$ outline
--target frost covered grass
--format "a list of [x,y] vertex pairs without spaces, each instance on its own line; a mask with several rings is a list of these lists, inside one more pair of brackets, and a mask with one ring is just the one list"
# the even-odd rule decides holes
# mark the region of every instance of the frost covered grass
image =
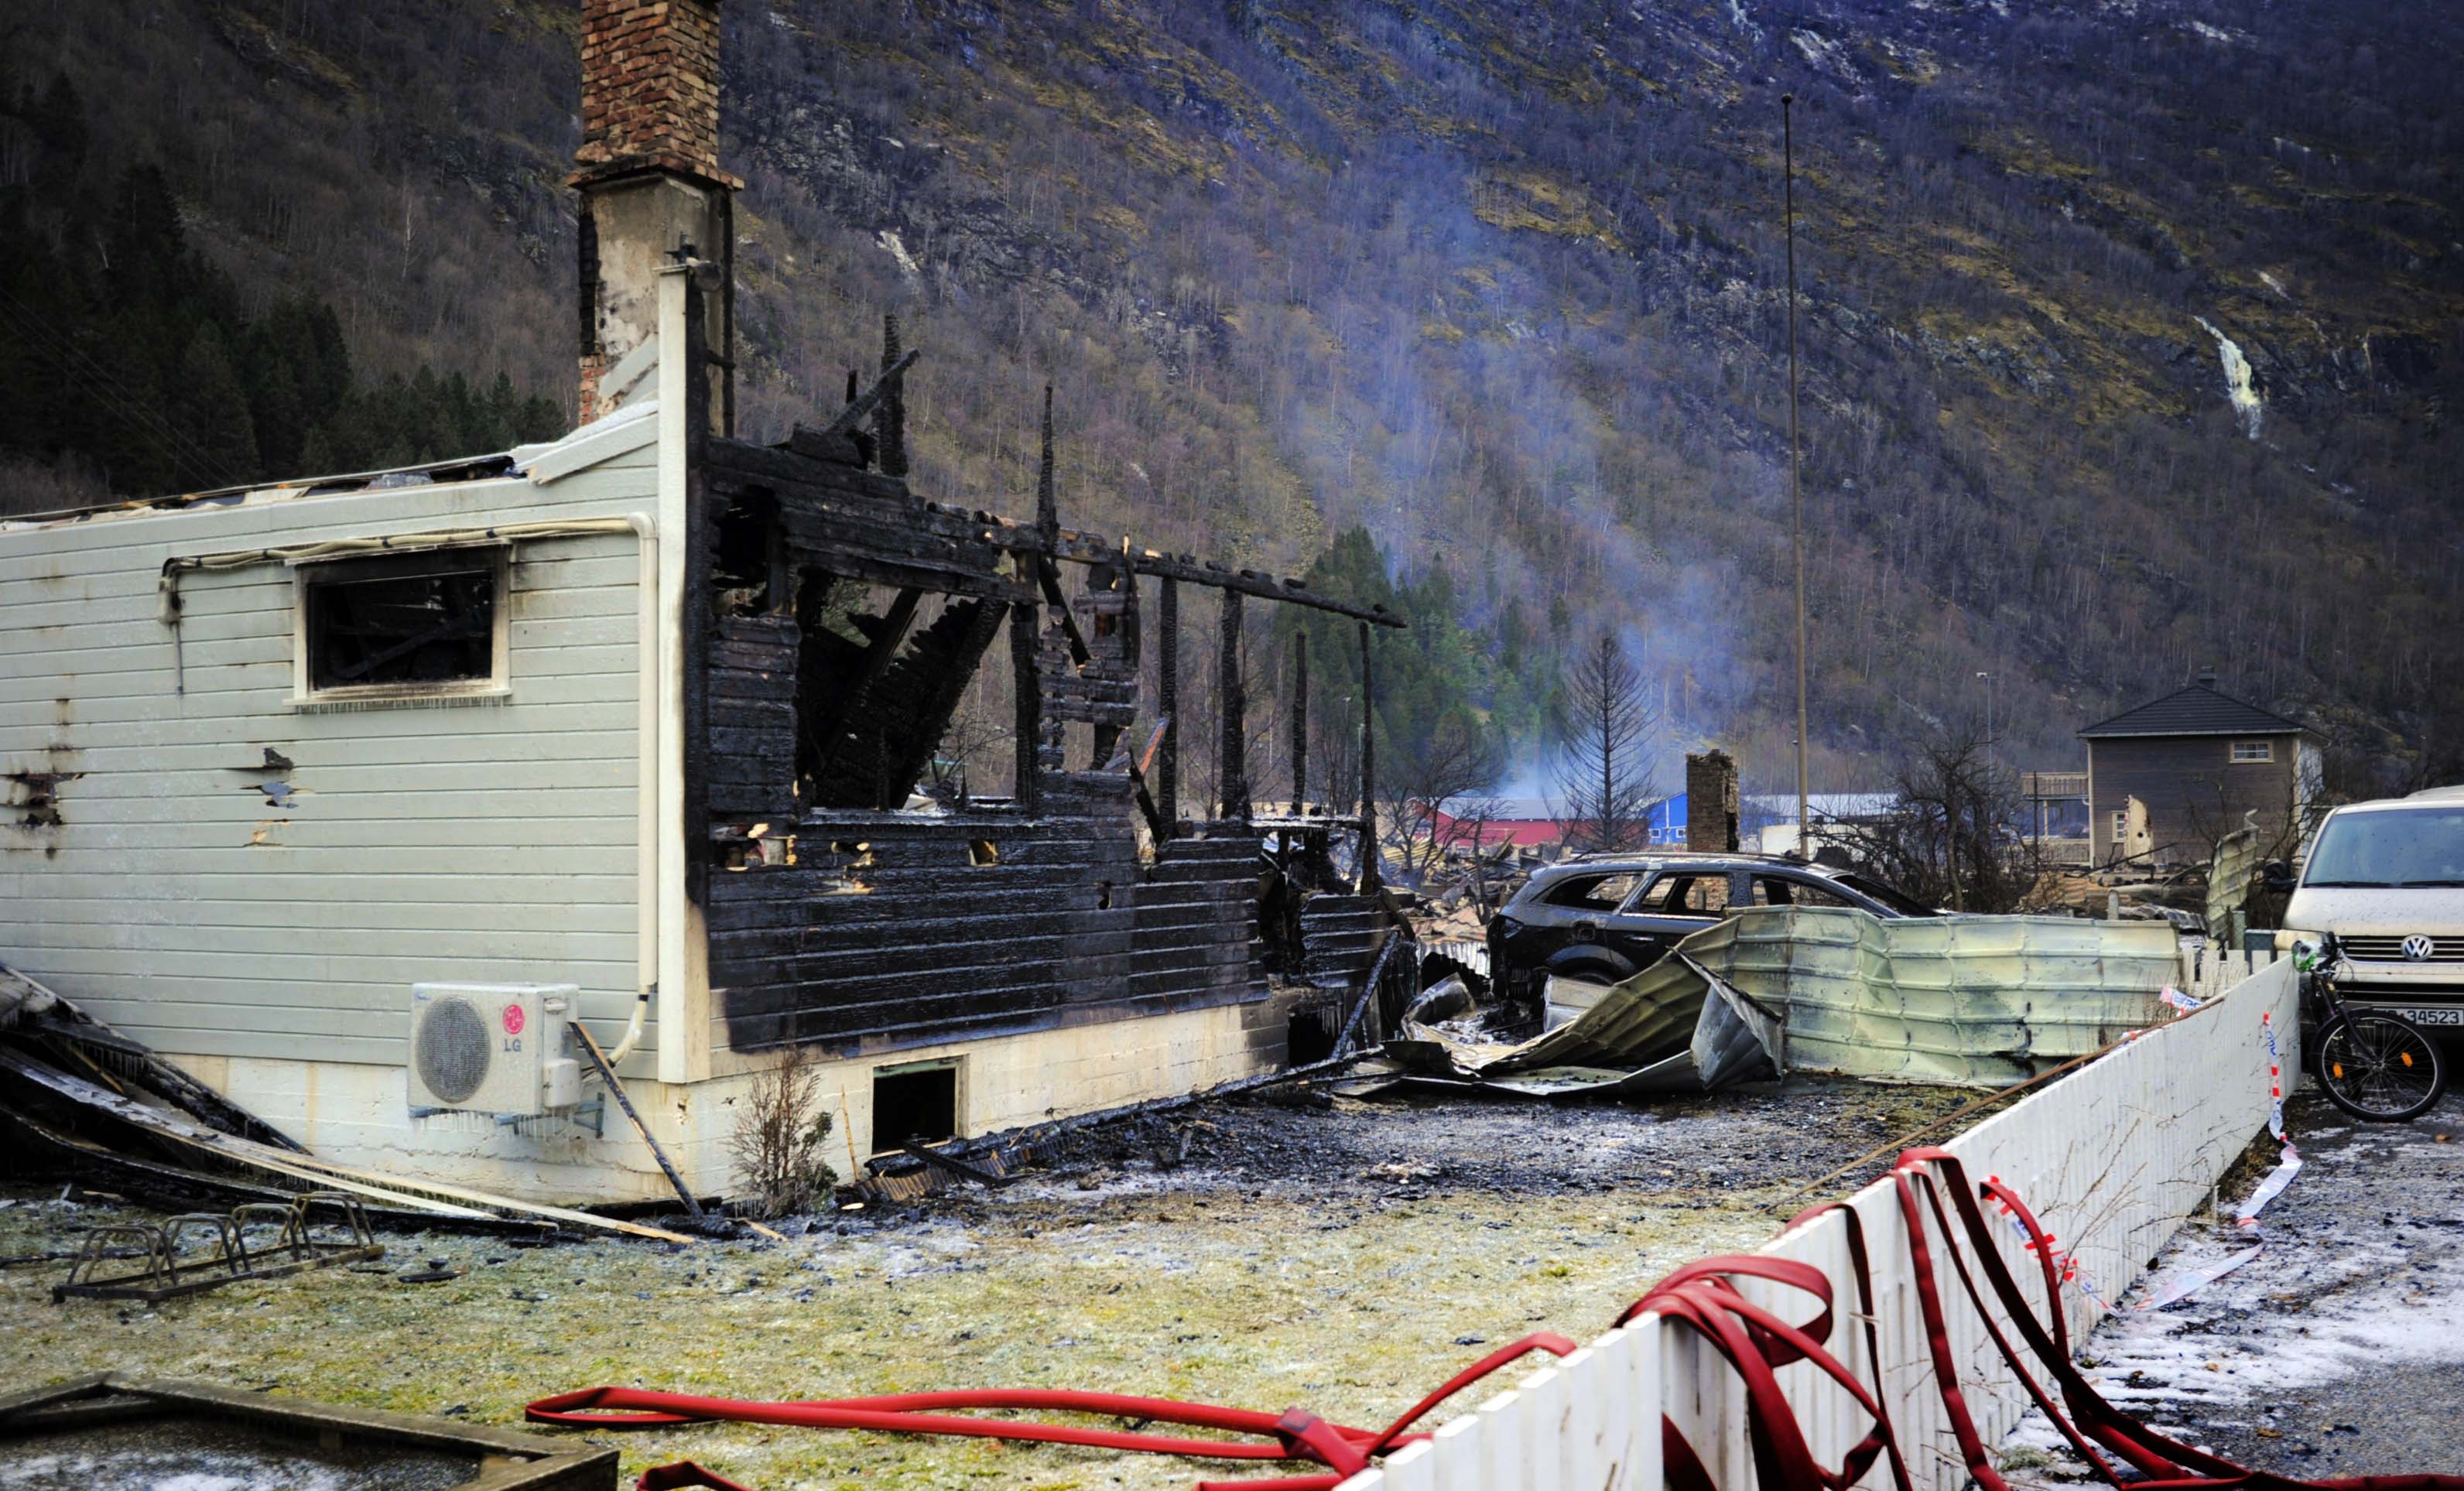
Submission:
[[[1088,1387],[1280,1411],[1297,1403],[1347,1423],[1381,1423],[1465,1361],[1535,1328],[1588,1338],[1656,1278],[1695,1256],[1760,1244],[1781,1220],[1767,1209],[1784,1191],[1961,1096],[1867,1089],[1783,1093],[1651,1113],[1495,1105],[1382,1106],[1341,1113],[1218,1118],[1242,1143],[1203,1168],[1166,1175],[1135,1163],[941,1198],[918,1216],[826,1215],[784,1244],[712,1243],[682,1249],[595,1240],[523,1251],[488,1239],[388,1237],[390,1272],[440,1252],[471,1266],[465,1278],[428,1286],[341,1269],[217,1291],[151,1309],[48,1298],[58,1264],[0,1270],[0,1322],[19,1383],[110,1370],[191,1378],[327,1401],[515,1426],[528,1398],[604,1382],[758,1398],[837,1396],[971,1386]],[[1204,1467],[1182,1460],[1062,1448],[719,1425],[608,1436],[626,1455],[626,1484],[644,1465],[690,1457],[762,1491],[846,1486],[1186,1487]],[[109,1212],[21,1195],[0,1209],[0,1255],[45,1251]]]

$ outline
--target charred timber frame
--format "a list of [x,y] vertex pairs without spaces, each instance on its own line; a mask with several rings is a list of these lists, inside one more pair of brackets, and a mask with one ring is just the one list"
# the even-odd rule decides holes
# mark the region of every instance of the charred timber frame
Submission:
[[[1242,603],[1250,595],[1354,618],[1362,638],[1401,619],[1312,594],[1299,581],[1169,555],[1060,526],[1047,390],[1035,519],[1031,525],[915,497],[905,481],[904,381],[917,355],[886,320],[880,376],[827,423],[766,447],[714,433],[706,412],[690,421],[685,629],[688,894],[705,915],[716,1042],[743,1050],[809,1042],[850,1056],[1008,1032],[1265,999],[1258,945],[1259,830],[1252,828],[1243,740]],[[927,759],[995,637],[1007,628],[1016,789],[1008,800],[957,798],[934,813],[903,811],[905,763]],[[1220,820],[1183,835],[1178,824],[1179,587],[1186,582],[1221,594]],[[1139,576],[1160,583],[1157,803],[1123,735],[1137,713]],[[725,543],[759,521],[773,525],[766,574]],[[1282,1022],[1258,1020],[1248,1032],[1266,1061],[1281,1059]],[[887,609],[849,612],[850,585],[889,588]],[[1092,759],[1065,757],[1066,726],[1089,726]],[[707,371],[695,365],[689,407],[707,408]],[[1065,587],[1063,562],[1083,567],[1084,586]]]

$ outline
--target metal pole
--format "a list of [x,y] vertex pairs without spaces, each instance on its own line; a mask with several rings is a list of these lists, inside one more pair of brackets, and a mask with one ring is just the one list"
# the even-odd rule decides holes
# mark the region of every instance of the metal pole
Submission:
[[1993,677],[1991,671],[1980,670],[1976,675],[1985,682],[1986,697],[1985,725],[1985,748],[1989,769],[1994,764],[1995,752],[1992,702]]
[[1807,634],[1805,590],[1805,551],[1801,499],[1796,305],[1793,243],[1792,94],[1783,94],[1784,203],[1788,284],[1789,415],[1790,419],[1792,530],[1793,554],[1797,701],[1796,757],[1799,853],[1810,853],[1810,823],[1808,779]]

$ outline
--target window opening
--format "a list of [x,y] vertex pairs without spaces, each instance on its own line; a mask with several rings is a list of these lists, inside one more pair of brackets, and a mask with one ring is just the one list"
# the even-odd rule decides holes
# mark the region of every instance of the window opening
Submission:
[[1701,874],[1675,873],[1664,875],[1653,885],[1637,910],[1666,915],[1690,916],[1714,914],[1727,904],[1727,879],[1725,873]]
[[2239,740],[2233,742],[2231,750],[2231,761],[2235,764],[2269,763],[2273,761],[2273,741],[2262,739],[2258,740]]
[[713,600],[719,614],[758,615],[774,608],[773,594],[778,567],[779,542],[778,499],[765,489],[754,488],[731,494],[715,517],[712,581]]
[[1816,883],[1779,876],[1757,876],[1753,878],[1753,904],[1760,906],[1807,906],[1853,908],[1855,903],[1833,888]]
[[1546,903],[1554,906],[1595,910],[1616,910],[1634,889],[1641,878],[1639,873],[1629,871],[1577,877],[1551,891]]
[[501,548],[346,561],[303,570],[300,581],[307,692],[415,689],[424,686],[484,684],[497,682],[505,553]]

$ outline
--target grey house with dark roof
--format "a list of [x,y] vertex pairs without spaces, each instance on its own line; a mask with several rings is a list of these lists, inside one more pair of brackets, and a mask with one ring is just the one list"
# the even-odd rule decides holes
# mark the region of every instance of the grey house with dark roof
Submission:
[[2091,830],[2096,864],[2104,864],[2138,851],[2127,841],[2131,799],[2145,805],[2147,833],[2144,851],[2158,865],[2204,862],[2217,840],[2255,812],[2263,846],[2285,837],[2287,828],[2300,821],[2317,794],[2321,766],[2315,738],[2299,723],[2217,691],[2212,674],[2198,682],[2080,731],[2088,745]]

